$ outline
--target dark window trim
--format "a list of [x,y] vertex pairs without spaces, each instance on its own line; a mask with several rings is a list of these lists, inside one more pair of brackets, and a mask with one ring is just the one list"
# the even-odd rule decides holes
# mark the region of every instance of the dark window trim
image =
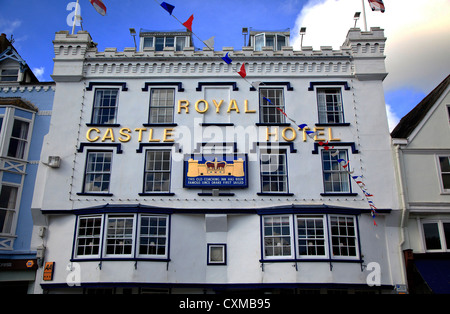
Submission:
[[237,86],[237,82],[198,82],[198,87],[197,85],[196,91],[202,91],[203,86],[231,86],[233,89],[233,91],[239,91],[239,89]]
[[328,82],[310,82],[310,84],[308,88],[308,91],[314,91],[315,86],[333,86],[340,85],[344,86],[345,91],[346,90],[350,90],[351,89],[346,81],[330,81]]
[[[286,86],[287,91],[294,91],[294,89],[291,84],[291,82],[261,82],[260,86],[262,85],[265,87],[273,87]],[[257,91],[257,90],[253,85],[251,88],[250,86],[250,91]]]
[[149,87],[152,86],[158,87],[158,86],[162,87],[161,86],[167,87],[168,86],[174,86],[176,87],[178,92],[184,92],[185,90],[183,87],[182,82],[145,82],[144,85],[144,87],[140,90],[145,91],[149,91]]
[[94,86],[117,86],[121,87],[121,90],[124,91],[128,91],[127,84],[126,82],[89,82],[89,84],[86,88],[87,91],[92,91]]

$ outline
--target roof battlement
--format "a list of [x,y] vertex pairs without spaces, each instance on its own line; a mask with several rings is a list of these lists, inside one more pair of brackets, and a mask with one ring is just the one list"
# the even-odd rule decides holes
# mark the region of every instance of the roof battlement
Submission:
[[[367,79],[374,79],[373,74],[381,74],[385,78],[384,57],[385,38],[383,29],[372,27],[370,32],[363,32],[358,28],[351,28],[343,44],[338,51],[329,46],[321,46],[319,50],[315,50],[311,47],[304,47],[300,50],[295,50],[293,46],[263,46],[258,50],[253,46],[246,46],[239,49],[232,47],[222,47],[222,50],[213,50],[208,47],[197,49],[188,43],[180,48],[175,42],[170,46],[156,47],[156,38],[147,46],[141,44],[140,49],[135,47],[125,48],[121,52],[116,48],[106,48],[100,52],[87,31],[81,31],[71,36],[67,31],[57,32],[54,42],[55,60],[54,79],[62,78],[67,79],[80,80],[83,76],[132,75],[137,73],[144,74],[158,73],[170,75],[181,73],[191,74],[196,73],[216,73],[231,74],[230,66],[220,60],[227,54],[236,64],[249,63],[248,74],[293,73],[303,72],[312,74],[329,75],[354,74],[356,66],[353,62],[357,59],[361,62],[366,63],[364,59],[369,57],[375,66],[371,69],[367,69],[367,63],[362,68]],[[152,36],[165,36],[173,33],[150,31],[142,34]],[[189,31],[178,35],[190,34]],[[273,36],[272,32],[268,32],[269,36]],[[287,39],[283,43],[290,44]]]

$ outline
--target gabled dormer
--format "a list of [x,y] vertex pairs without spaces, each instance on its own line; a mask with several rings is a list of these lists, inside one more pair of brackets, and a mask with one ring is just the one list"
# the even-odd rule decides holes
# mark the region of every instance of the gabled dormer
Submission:
[[249,45],[254,48],[254,51],[270,50],[277,51],[281,51],[283,46],[289,46],[290,36],[290,30],[278,31],[262,31],[252,30],[250,32]]
[[6,34],[1,33],[0,38],[0,84],[23,83],[30,83],[39,82],[25,61],[18,53],[10,41],[6,38]]

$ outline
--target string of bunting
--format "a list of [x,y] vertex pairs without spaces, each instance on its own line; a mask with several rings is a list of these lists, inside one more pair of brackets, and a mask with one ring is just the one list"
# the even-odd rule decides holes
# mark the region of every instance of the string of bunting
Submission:
[[[348,174],[361,190],[370,207],[374,225],[377,226],[375,219],[377,213],[377,209],[372,199],[373,195],[367,191],[367,190],[361,176],[355,176],[353,171],[349,171],[349,161],[339,158],[339,150],[335,150],[331,152],[331,156],[336,159],[341,168],[348,173]],[[153,0],[163,8],[174,18],[185,27],[209,49],[214,51],[214,36],[209,39],[204,41],[197,36],[193,30],[192,26],[194,18],[193,13],[184,23],[173,14],[174,8],[176,7],[166,2],[159,3],[157,0]],[[268,102],[278,110],[282,114],[295,125],[298,126],[298,129],[303,131],[312,139],[318,135],[318,131],[312,131],[306,123],[299,124],[285,113],[282,109],[272,103],[270,99],[263,97],[264,100]],[[247,74],[245,67],[245,63],[243,63],[238,71],[235,70],[242,78],[254,88],[257,89],[261,85],[265,84],[259,81],[251,82],[246,79]],[[323,142],[321,141],[317,144],[327,150],[334,149],[334,146],[330,146],[328,142]],[[224,62],[231,65],[233,61],[230,57],[228,51],[225,56],[221,57]]]

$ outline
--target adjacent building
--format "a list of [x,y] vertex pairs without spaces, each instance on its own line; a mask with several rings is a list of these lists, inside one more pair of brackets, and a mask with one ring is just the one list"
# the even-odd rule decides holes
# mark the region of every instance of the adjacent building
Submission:
[[48,132],[53,101],[54,91],[54,83],[40,83],[27,64],[3,33],[0,37],[0,292],[5,293],[23,293],[32,292],[38,264],[37,251],[31,244],[33,225],[31,210],[31,204],[44,136]]
[[409,293],[450,293],[450,258],[449,254],[450,250],[450,76],[448,76],[410,112],[403,118],[391,134],[395,151],[396,169],[399,185],[400,200],[402,211],[401,226],[402,234],[400,243],[405,254],[405,264],[408,276]]
[[360,292],[391,293],[406,283],[398,227],[402,213],[397,200],[393,158],[384,102],[383,81],[386,76],[384,48],[386,39],[381,28],[372,28],[368,33],[352,27],[340,49],[303,47],[299,52],[290,47],[289,32],[252,31],[248,45],[239,51],[229,46],[217,51],[208,47],[195,49],[190,32],[141,32],[139,48],[98,50],[89,33],[84,30],[72,35],[64,31],[56,33],[54,42],[55,63],[52,77],[56,84],[50,131],[45,138],[32,206],[35,228],[32,246],[42,248],[44,266],[37,270],[35,293],[214,293],[234,291],[257,291],[275,293],[356,293]]

